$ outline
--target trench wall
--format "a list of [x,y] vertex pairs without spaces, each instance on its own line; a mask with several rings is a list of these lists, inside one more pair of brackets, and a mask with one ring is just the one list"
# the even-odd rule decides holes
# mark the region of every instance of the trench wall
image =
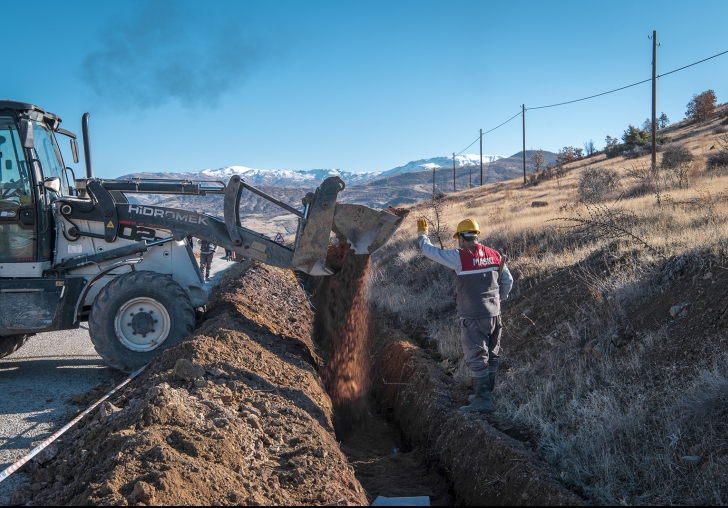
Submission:
[[468,505],[582,505],[585,501],[556,481],[558,472],[543,462],[522,443],[491,426],[484,416],[466,414],[458,411],[459,406],[466,404],[465,393],[454,394],[452,381],[426,353],[401,333],[390,331],[375,355],[374,391],[376,396],[384,407],[390,410],[392,416],[412,442],[426,446],[437,456],[441,467],[447,471],[458,500]]

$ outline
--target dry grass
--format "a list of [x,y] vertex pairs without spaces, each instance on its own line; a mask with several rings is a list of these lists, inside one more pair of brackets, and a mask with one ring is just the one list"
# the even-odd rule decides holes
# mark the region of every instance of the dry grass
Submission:
[[[676,259],[728,259],[728,173],[706,170],[706,158],[719,139],[718,119],[703,125],[676,125],[667,133],[691,151],[694,157],[687,189],[663,175],[657,190],[641,191],[636,187],[644,184],[633,177],[635,167],[649,165],[649,155],[636,160],[598,156],[572,164],[561,179],[524,187],[519,179],[445,196],[440,219],[452,228],[465,217],[474,217],[482,227],[481,241],[507,254],[516,282],[512,293],[515,297],[557,272],[568,270],[589,295],[569,318],[542,332],[543,346],[511,359],[499,382],[496,414],[528,426],[538,434],[537,448],[543,457],[559,469],[565,483],[579,486],[598,504],[684,504],[728,502],[728,463],[696,459],[704,448],[728,450],[728,358],[716,359],[710,368],[682,369],[675,365],[665,374],[676,382],[652,386],[639,375],[650,368],[648,351],[660,345],[666,330],[658,328],[641,337],[638,345],[616,353],[609,341],[615,331],[623,329],[629,312],[661,291],[655,277],[660,268]],[[369,287],[370,300],[382,312],[404,322],[417,321],[439,344],[441,354],[456,366],[455,379],[465,376],[453,298],[454,278],[450,271],[422,257],[416,244],[416,218],[433,214],[426,203],[414,206],[408,220],[385,247],[374,256]],[[615,171],[621,179],[623,196],[594,208],[577,201],[580,177],[585,168]],[[621,230],[609,230],[598,222],[613,213]],[[612,266],[607,271],[594,269],[596,259]],[[547,207],[531,207],[532,201],[547,201]],[[585,348],[598,350],[598,355],[583,355]],[[444,248],[455,248],[454,240]],[[509,343],[503,343],[508,357]]]

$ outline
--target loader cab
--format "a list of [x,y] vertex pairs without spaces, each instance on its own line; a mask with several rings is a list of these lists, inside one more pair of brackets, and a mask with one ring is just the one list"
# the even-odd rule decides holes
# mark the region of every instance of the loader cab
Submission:
[[52,204],[58,197],[70,195],[70,188],[61,153],[54,134],[60,123],[60,118],[32,105],[10,101],[0,101],[0,278],[39,277],[52,263],[55,233]]

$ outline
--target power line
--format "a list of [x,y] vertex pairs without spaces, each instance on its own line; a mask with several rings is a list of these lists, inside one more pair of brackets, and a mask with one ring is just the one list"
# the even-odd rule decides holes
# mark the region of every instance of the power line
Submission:
[[[598,97],[616,92],[651,81],[651,78],[597,94],[582,98],[543,106],[531,107],[526,109],[533,110],[549,108],[578,102]],[[658,78],[680,71],[698,64],[728,53],[728,51],[724,51],[722,52],[665,73],[655,76]],[[501,127],[514,119],[523,113],[523,111],[519,111],[518,113],[499,125],[489,130],[482,133],[483,135],[491,132]],[[457,155],[461,154],[479,140],[480,136],[473,141],[473,142],[460,152]]]
[[645,83],[651,81],[651,78],[642,81],[625,86],[605,92],[582,98],[574,100],[544,106],[532,107],[527,108],[531,110],[541,109],[559,106],[573,103],[586,100],[608,94]]
[[[501,127],[520,115],[522,114],[522,111],[519,111],[518,113],[504,122],[493,128],[489,130],[482,133],[484,135],[493,131]],[[473,142],[460,152],[456,155],[460,155],[477,141],[481,138],[480,137],[479,135]]]
[[[527,108],[531,110],[541,109],[559,106],[573,103],[590,99],[612,93],[651,81],[651,78],[605,92],[582,98],[550,105]],[[722,55],[728,53],[728,50],[679,68],[656,76],[658,78],[677,72],[698,64]]]
[[464,149],[455,155],[459,155],[461,154],[466,150],[471,147],[474,143],[480,139],[480,136],[478,136],[473,142]]
[[522,114],[522,111],[519,111],[518,113],[504,122],[497,126],[487,131],[483,132],[483,134],[486,134],[491,132],[497,129],[506,124],[518,116]]
[[728,51],[725,51],[693,63],[677,69],[668,72],[657,76],[657,78],[668,75],[673,73],[698,64],[706,61],[721,55],[728,53]]
[[[518,116],[522,114],[522,111],[519,111],[517,114],[492,129],[489,130],[482,133],[483,135],[493,131],[506,124]],[[457,155],[455,156],[460,155],[473,145],[476,142],[481,139],[480,134],[476,139],[465,148],[463,150],[456,154]]]

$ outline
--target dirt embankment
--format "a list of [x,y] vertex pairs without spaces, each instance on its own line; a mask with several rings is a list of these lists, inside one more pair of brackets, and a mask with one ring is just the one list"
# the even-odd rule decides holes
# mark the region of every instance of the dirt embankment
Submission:
[[59,455],[36,470],[31,486],[15,492],[13,502],[35,504],[163,504],[167,505],[304,504],[367,504],[367,498],[334,437],[331,403],[316,373],[320,361],[311,337],[313,315],[297,281],[290,272],[252,263],[235,266],[213,295],[209,317],[188,340],[166,352],[108,404],[91,414],[57,444]]
[[561,485],[554,470],[544,463],[529,449],[527,437],[514,425],[480,414],[468,414],[458,411],[458,407],[467,404],[467,392],[442,371],[439,365],[431,356],[438,354],[426,344],[417,344],[417,333],[410,337],[399,331],[382,330],[382,334],[376,341],[374,388],[378,400],[391,414],[413,443],[424,444],[448,475],[458,501],[470,505],[579,505],[585,503],[582,499]]

